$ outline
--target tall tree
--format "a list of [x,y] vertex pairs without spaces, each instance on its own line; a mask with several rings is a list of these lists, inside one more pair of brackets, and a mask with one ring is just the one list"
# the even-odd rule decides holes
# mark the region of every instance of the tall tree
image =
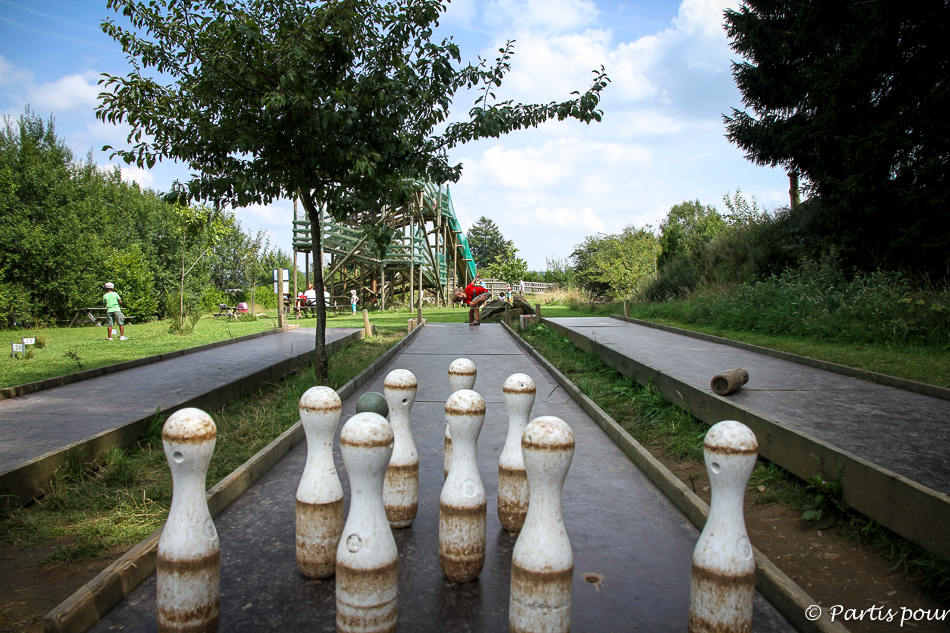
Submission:
[[717,236],[726,226],[726,222],[712,205],[702,205],[698,199],[691,201],[685,201],[673,206],[660,224],[659,244],[661,249],[658,259],[660,265],[678,256],[698,257],[703,246]]
[[945,39],[950,26],[950,4],[944,0],[901,2],[894,0],[843,0],[832,2],[789,0],[745,0],[739,9],[725,11],[725,25],[734,50],[746,59],[732,68],[749,113],[737,110],[724,117],[730,140],[746,151],[747,158],[759,164],[784,167],[793,176],[800,174],[821,208],[816,218],[825,232],[832,234],[856,264],[912,267],[921,270],[945,270],[950,237],[950,68]]
[[570,257],[573,262],[576,281],[582,288],[595,295],[605,297],[630,297],[642,280],[656,273],[656,256],[659,249],[657,239],[648,226],[639,230],[631,224],[618,234],[600,234],[589,236],[575,248]]
[[505,239],[496,223],[485,216],[481,216],[472,226],[467,233],[467,240],[477,269],[486,269],[500,256],[514,248],[513,242]]
[[[460,66],[460,51],[453,41],[432,42],[432,32],[447,0],[329,0],[318,4],[304,0],[156,0],[147,3],[130,0],[108,0],[107,6],[129,18],[133,30],[106,20],[102,29],[122,45],[134,69],[125,77],[106,76],[97,115],[104,121],[129,123],[131,149],[112,150],[127,161],[147,166],[164,157],[182,160],[198,173],[186,184],[188,196],[225,205],[265,204],[282,195],[298,195],[311,221],[312,252],[321,253],[320,206],[338,220],[387,204],[400,204],[408,198],[411,180],[457,181],[462,164],[449,165],[447,151],[461,143],[569,117],[587,122],[600,120],[599,98],[608,80],[601,67],[587,92],[560,103],[527,105],[496,102],[494,92],[510,68],[511,42],[494,62]],[[479,89],[479,99],[466,121],[450,124],[440,134],[434,131],[446,121],[454,94],[462,87]],[[323,293],[317,293],[318,312],[315,357],[316,373],[327,376]],[[314,284],[322,285],[323,268],[315,267]]]

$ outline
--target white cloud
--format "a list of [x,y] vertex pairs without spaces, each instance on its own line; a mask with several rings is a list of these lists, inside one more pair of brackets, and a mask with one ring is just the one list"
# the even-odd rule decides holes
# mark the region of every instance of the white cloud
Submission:
[[91,109],[95,107],[100,89],[96,83],[98,74],[93,72],[68,75],[55,81],[32,87],[27,92],[27,100],[36,111],[50,111],[58,115],[72,110]]
[[486,21],[498,24],[514,30],[534,29],[558,32],[581,28],[591,23],[599,13],[593,1],[587,0],[494,0],[487,4],[484,10]]
[[474,188],[489,184],[509,190],[542,191],[558,186],[563,186],[591,166],[606,170],[626,170],[648,167],[653,159],[650,149],[641,145],[586,141],[575,138],[561,138],[544,143],[541,147],[527,147],[523,149],[508,149],[503,145],[496,145],[484,151],[477,160],[464,162],[465,188]]
[[564,208],[549,209],[545,207],[540,207],[531,211],[519,214],[514,223],[526,227],[533,226],[542,230],[561,229],[580,229],[583,234],[602,232],[606,226],[605,222],[594,213],[588,206],[580,210]]
[[134,182],[144,189],[154,189],[156,181],[154,174],[147,169],[131,166],[111,164],[97,165],[99,171],[110,172],[119,168],[121,180],[128,182]]

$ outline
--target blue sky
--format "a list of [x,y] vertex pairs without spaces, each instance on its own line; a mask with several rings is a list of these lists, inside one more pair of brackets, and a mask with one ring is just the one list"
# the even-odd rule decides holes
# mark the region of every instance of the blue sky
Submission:
[[[527,103],[566,99],[571,91],[587,88],[591,69],[604,65],[612,81],[603,95],[604,121],[589,126],[573,122],[548,122],[541,127],[456,148],[450,157],[464,164],[462,180],[451,186],[455,209],[466,227],[484,214],[496,222],[532,269],[543,270],[549,257],[564,258],[589,234],[617,232],[628,225],[657,227],[672,205],[693,198],[722,209],[722,195],[740,189],[767,209],[787,204],[788,181],[783,171],[753,166],[725,139],[721,115],[742,104],[732,79],[729,61],[735,59],[722,28],[722,11],[737,2],[706,0],[631,2],[588,0],[454,0],[443,20],[437,34],[456,38],[465,60],[493,56],[508,38],[517,41],[510,74],[497,96]],[[54,115],[58,133],[81,159],[91,150],[96,164],[111,164],[102,145],[123,145],[128,130],[98,122],[94,117],[100,73],[123,74],[129,68],[120,47],[98,29],[102,19],[113,15],[102,0],[0,0],[0,114],[17,117],[28,103],[43,118]],[[272,244],[290,252],[292,202],[282,200],[266,207],[250,207],[237,211],[244,229],[268,231]],[[186,166],[163,162],[150,171],[122,165],[124,176],[159,191],[188,176]],[[474,95],[458,94],[452,117],[463,117],[474,102]]]

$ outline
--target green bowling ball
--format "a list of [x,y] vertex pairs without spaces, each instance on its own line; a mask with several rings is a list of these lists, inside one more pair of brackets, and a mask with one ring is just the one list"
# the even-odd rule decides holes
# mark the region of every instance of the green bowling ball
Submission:
[[376,413],[384,417],[388,417],[389,410],[385,397],[381,394],[374,392],[367,392],[360,397],[356,404],[356,413],[369,412]]

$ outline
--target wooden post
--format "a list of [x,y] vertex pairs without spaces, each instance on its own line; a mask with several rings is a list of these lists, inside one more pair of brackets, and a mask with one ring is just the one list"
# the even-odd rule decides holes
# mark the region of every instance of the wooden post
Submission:
[[536,303],[535,306],[535,314],[537,318],[539,323],[540,323],[541,315],[541,303]]
[[505,320],[506,324],[510,329],[511,325],[511,305],[506,302],[505,307]]
[[417,325],[421,325],[422,321],[422,309],[420,305],[417,310]]
[[364,327],[365,334],[367,337],[372,336],[372,327],[369,320],[369,315],[368,310],[364,308],[362,312]]
[[381,264],[381,268],[380,307],[381,310],[385,309],[385,265]]

